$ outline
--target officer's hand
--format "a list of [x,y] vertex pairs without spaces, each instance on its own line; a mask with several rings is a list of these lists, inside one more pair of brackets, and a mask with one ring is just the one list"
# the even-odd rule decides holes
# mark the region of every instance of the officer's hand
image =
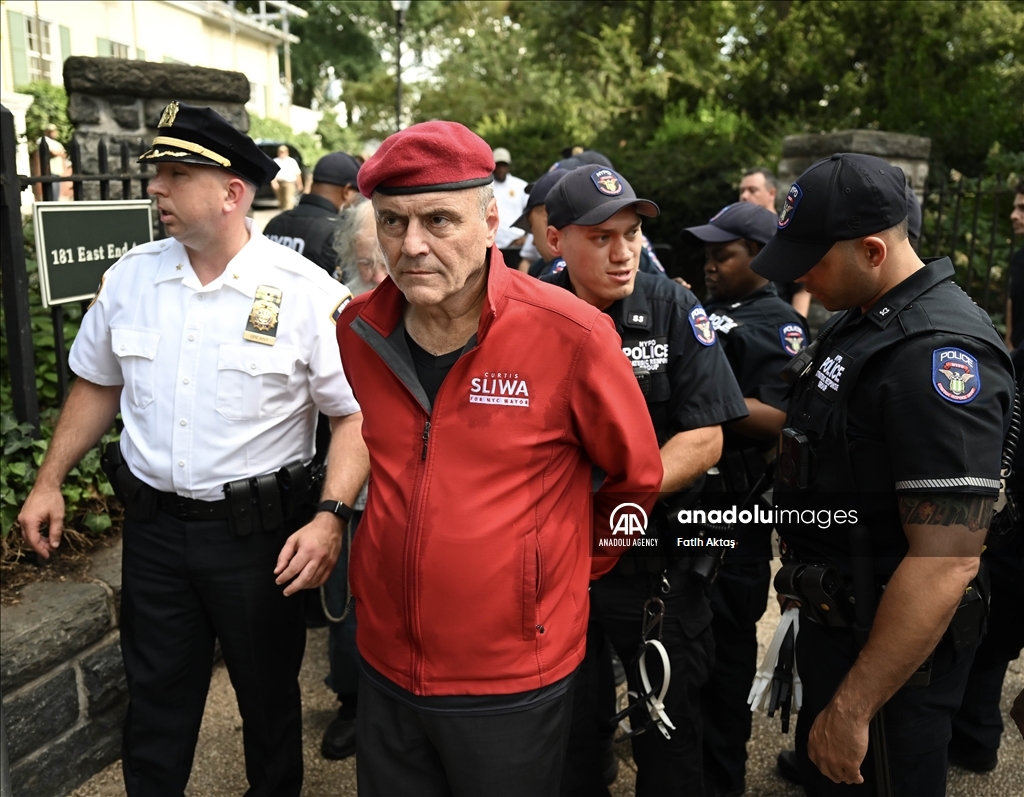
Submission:
[[65,503],[59,488],[42,488],[37,484],[30,493],[17,519],[22,531],[22,536],[35,552],[45,559],[49,559],[51,551],[59,547],[62,535],[62,526],[65,513]]
[[847,716],[831,701],[814,721],[808,740],[808,756],[821,773],[836,783],[860,784],[865,781],[859,769],[867,753],[869,737],[869,722]]
[[319,512],[311,522],[290,536],[280,552],[274,572],[277,576],[275,583],[279,585],[289,583],[283,592],[287,596],[304,589],[319,587],[326,581],[332,571],[340,553],[342,521],[329,512]]
[[1024,690],[1022,690],[1015,699],[1010,711],[1010,715],[1016,724],[1021,735],[1024,736]]
[[679,284],[685,288],[690,289],[692,288],[691,284],[686,281],[680,277],[676,277],[671,280]]

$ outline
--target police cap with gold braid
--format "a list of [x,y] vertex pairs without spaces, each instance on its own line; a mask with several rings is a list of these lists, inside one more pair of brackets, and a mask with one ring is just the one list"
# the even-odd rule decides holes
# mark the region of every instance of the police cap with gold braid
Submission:
[[279,170],[277,164],[259,149],[253,140],[233,127],[226,119],[208,107],[192,106],[173,100],[164,110],[158,125],[159,133],[153,140],[151,149],[140,156],[139,162],[172,162],[221,167],[239,176],[258,187],[262,187],[273,179]]

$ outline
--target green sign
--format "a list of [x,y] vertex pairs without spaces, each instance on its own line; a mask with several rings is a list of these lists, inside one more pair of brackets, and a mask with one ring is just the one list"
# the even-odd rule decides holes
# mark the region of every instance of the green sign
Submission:
[[126,200],[122,201],[37,202],[34,206],[35,238],[43,307],[91,299],[95,294],[105,271],[132,247],[152,240],[152,203],[148,200]]

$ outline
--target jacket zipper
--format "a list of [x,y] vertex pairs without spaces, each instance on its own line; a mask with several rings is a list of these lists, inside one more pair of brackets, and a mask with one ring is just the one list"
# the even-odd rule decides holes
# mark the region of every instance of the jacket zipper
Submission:
[[421,461],[426,461],[427,449],[431,424],[429,420],[426,420],[422,435],[422,441],[423,443],[422,448]]

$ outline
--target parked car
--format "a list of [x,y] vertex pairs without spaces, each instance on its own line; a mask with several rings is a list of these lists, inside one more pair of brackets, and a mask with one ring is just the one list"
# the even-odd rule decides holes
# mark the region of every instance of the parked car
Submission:
[[[303,161],[301,153],[294,144],[284,141],[257,139],[256,143],[261,150],[271,158],[276,158],[278,148],[282,145],[287,146],[290,154],[298,163],[302,171],[304,187],[308,183],[311,173]],[[276,195],[271,185],[268,184],[259,189],[254,200],[254,205],[278,207]]]

